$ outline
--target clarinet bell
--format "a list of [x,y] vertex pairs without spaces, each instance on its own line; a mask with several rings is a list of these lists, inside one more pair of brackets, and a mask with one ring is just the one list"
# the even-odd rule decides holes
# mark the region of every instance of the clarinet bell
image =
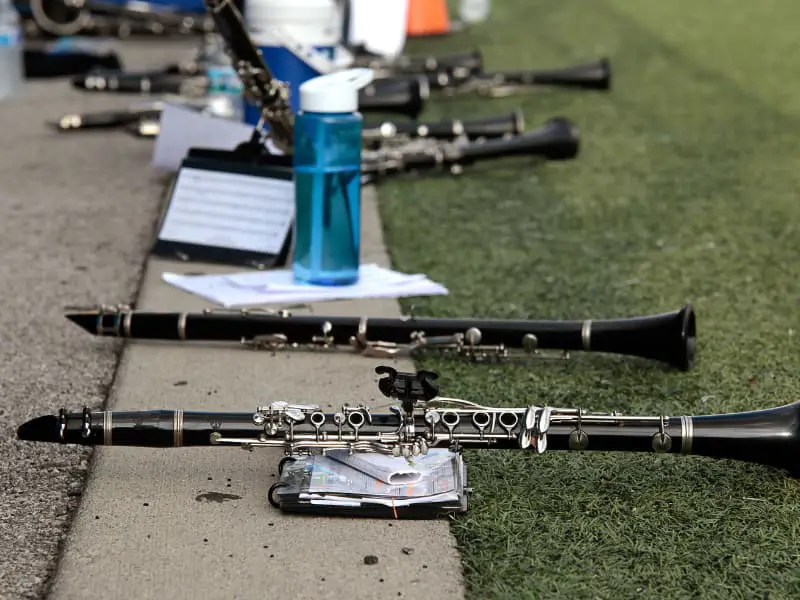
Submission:
[[580,137],[579,130],[569,119],[562,117],[554,117],[538,128],[507,138],[483,141],[466,146],[458,162],[462,164],[470,163],[481,159],[500,158],[510,156],[538,156],[548,160],[556,161],[573,159],[578,155],[580,147]]
[[676,311],[655,315],[600,322],[596,322],[592,324],[589,346],[592,351],[622,354],[663,362],[683,371],[688,371],[694,366],[696,351],[696,316],[691,302]]
[[528,142],[528,149],[523,145],[520,153],[539,155],[549,160],[568,160],[573,159],[578,155],[580,148],[580,133],[576,125],[568,119],[563,117],[555,117],[546,122],[543,126],[527,135],[523,133],[519,136],[523,142]]

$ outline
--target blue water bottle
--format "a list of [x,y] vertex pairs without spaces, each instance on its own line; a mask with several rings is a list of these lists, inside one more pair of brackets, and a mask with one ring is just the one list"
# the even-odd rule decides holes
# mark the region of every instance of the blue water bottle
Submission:
[[348,285],[358,282],[360,260],[362,115],[358,112],[359,90],[373,81],[372,69],[351,69],[320,76],[300,85],[300,109],[295,118],[293,159],[295,191],[295,207],[293,265],[294,278],[296,282],[329,286]]

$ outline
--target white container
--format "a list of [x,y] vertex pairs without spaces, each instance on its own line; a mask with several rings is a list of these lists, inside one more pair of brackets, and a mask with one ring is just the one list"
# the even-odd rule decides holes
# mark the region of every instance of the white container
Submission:
[[491,8],[491,0],[461,0],[459,10],[459,17],[462,22],[469,24],[482,22],[488,19]]
[[[288,84],[290,95],[290,105],[295,114],[299,109],[299,85],[330,70],[334,60],[336,47],[340,44],[343,31],[342,10],[337,0],[248,0],[245,4],[245,22],[251,38],[262,54],[263,59],[275,78]],[[245,112],[245,122],[254,126],[259,120],[258,111],[248,103]]]
[[343,31],[342,10],[337,0],[248,0],[245,5],[245,22],[252,39],[257,46],[265,45],[269,46],[280,45],[282,40],[274,36],[269,28],[277,26],[302,43],[312,46],[335,46],[340,43]]
[[400,55],[405,47],[407,35],[408,0],[350,0],[349,37],[347,41],[350,46],[363,45],[369,52],[381,55],[388,58]]
[[24,63],[23,42],[19,16],[12,4],[11,0],[0,0],[0,101],[15,95],[22,89],[24,82]]

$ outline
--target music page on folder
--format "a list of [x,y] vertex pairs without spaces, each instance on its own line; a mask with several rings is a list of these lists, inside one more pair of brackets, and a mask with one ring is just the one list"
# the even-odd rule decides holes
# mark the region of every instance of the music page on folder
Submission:
[[189,168],[182,168],[179,173],[159,236],[160,240],[271,254],[279,254],[288,235],[294,216],[294,194],[292,181],[231,173]]

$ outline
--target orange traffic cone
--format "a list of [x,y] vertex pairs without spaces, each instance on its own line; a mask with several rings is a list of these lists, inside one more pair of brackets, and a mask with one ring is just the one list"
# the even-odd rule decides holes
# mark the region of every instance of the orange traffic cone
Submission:
[[406,33],[408,37],[416,37],[442,35],[450,33],[451,28],[446,0],[408,0]]

